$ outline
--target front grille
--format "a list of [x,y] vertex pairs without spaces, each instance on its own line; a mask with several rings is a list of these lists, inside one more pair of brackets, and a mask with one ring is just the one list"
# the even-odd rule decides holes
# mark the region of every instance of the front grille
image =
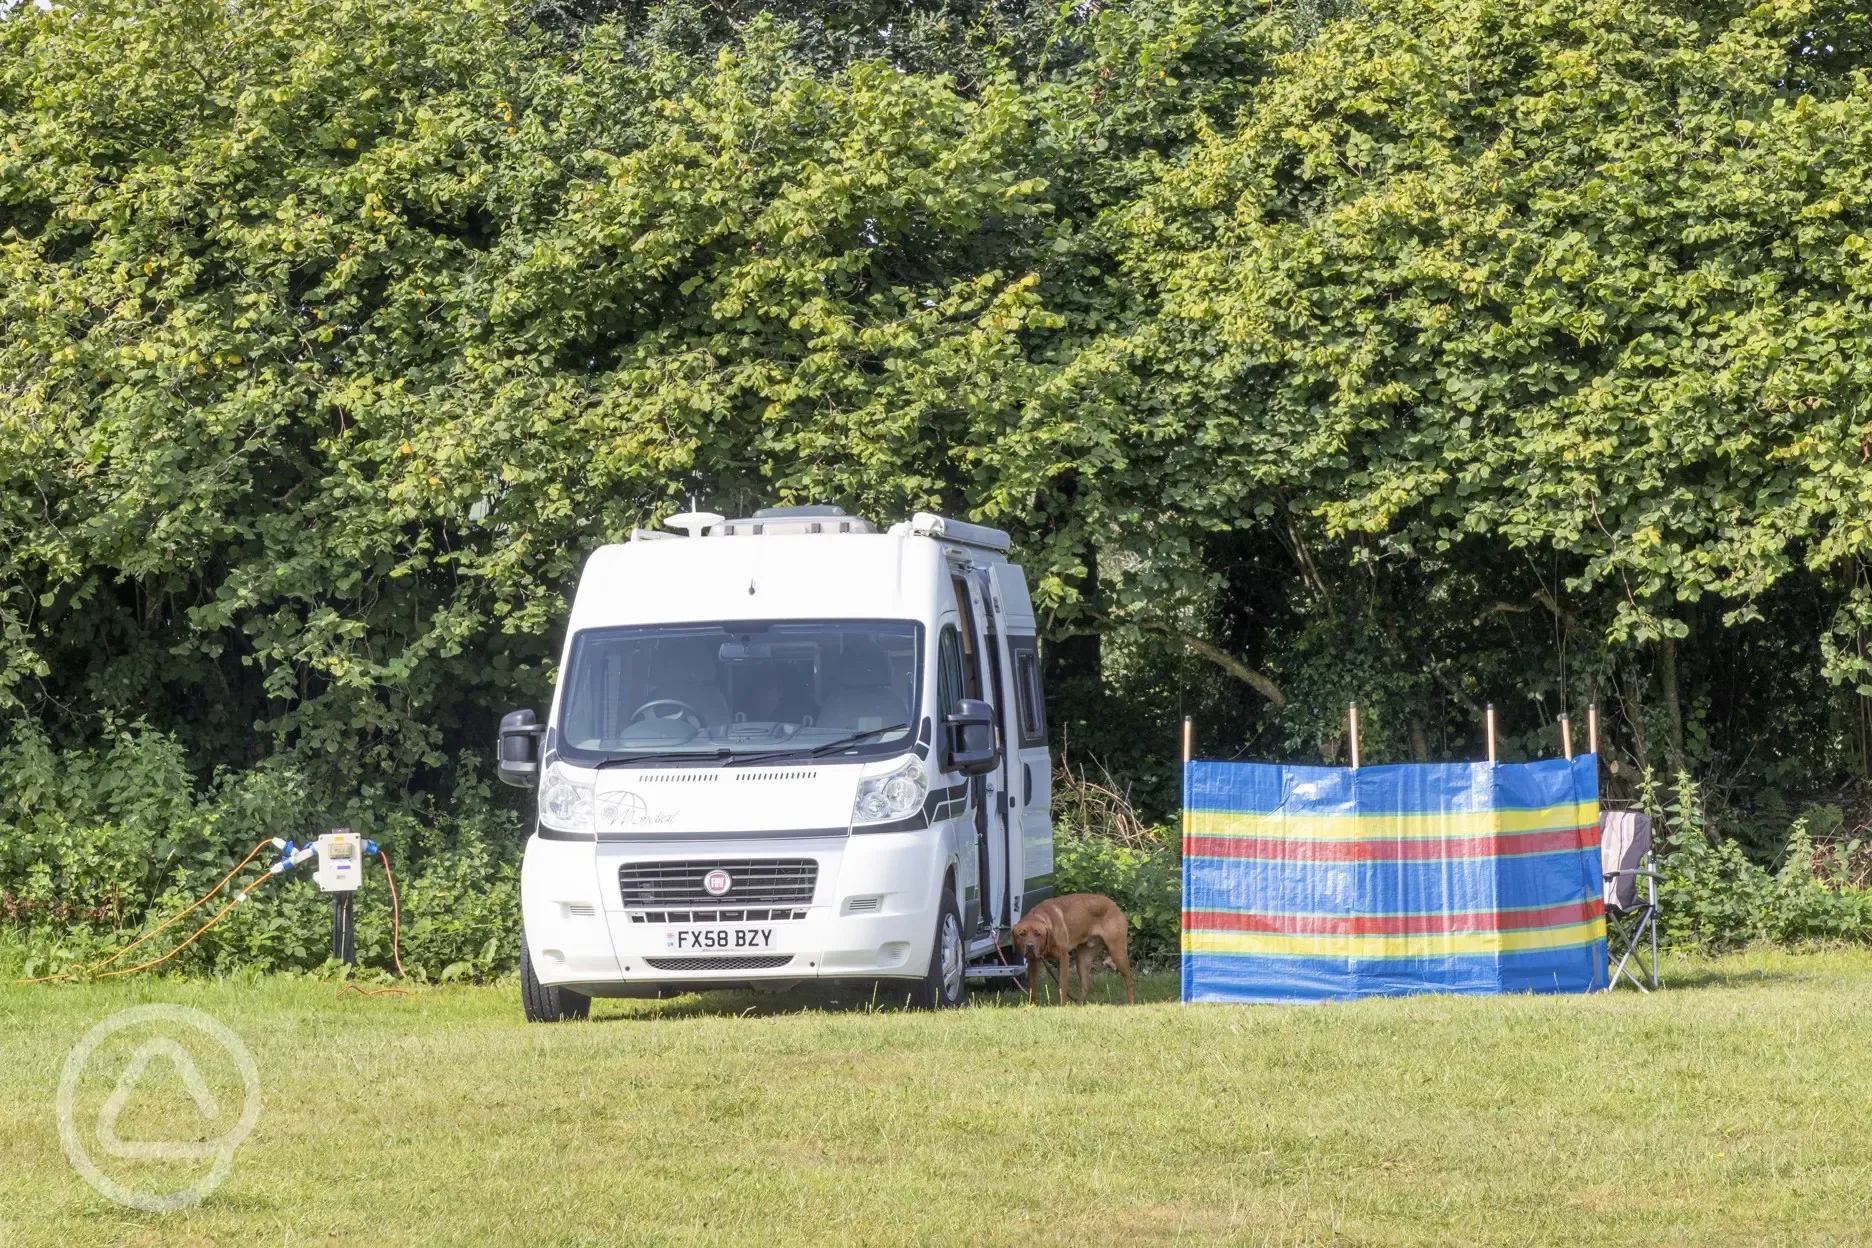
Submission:
[[748,955],[719,957],[646,957],[644,962],[655,970],[694,972],[699,971],[733,971],[775,969],[786,965],[793,960],[793,955]]
[[805,920],[810,912],[805,909],[781,908],[776,909],[752,908],[748,909],[653,911],[630,911],[629,922],[667,924],[751,922]]
[[[819,865],[813,858],[782,859],[686,860],[624,863],[618,870],[624,908],[656,910],[784,905],[811,905]],[[729,892],[718,896],[710,894],[703,885],[704,877],[719,869],[732,877]]]

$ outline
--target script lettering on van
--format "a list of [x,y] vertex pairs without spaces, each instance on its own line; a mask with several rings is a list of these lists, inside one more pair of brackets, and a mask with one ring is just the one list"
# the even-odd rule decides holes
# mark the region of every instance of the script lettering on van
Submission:
[[598,816],[601,825],[612,827],[649,827],[673,824],[678,819],[678,812],[670,811],[652,812],[642,797],[628,790],[601,795],[598,799]]

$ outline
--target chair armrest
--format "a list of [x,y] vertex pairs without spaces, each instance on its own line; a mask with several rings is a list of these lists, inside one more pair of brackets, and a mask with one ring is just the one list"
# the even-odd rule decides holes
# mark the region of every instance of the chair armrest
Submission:
[[1603,878],[1608,881],[1622,876],[1645,877],[1658,880],[1665,878],[1659,872],[1645,869],[1624,869],[1616,871],[1604,873]]

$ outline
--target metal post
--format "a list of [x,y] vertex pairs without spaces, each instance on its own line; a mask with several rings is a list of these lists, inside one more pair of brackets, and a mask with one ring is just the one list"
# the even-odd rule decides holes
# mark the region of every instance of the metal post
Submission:
[[1351,702],[1349,706],[1348,719],[1349,725],[1350,757],[1352,769],[1358,769],[1360,764],[1359,714],[1357,702]]
[[1487,703],[1485,710],[1485,715],[1488,761],[1492,766],[1497,763],[1496,716],[1495,709],[1492,703]]
[[1564,757],[1570,761],[1573,757],[1573,747],[1572,743],[1570,715],[1563,712],[1559,717],[1559,721]]
[[356,966],[355,940],[354,891],[341,891],[332,893],[333,907],[332,930],[332,958],[347,965]]
[[1596,702],[1591,702],[1588,707],[1588,752],[1596,756],[1599,752],[1599,723]]
[[1659,938],[1657,918],[1657,878],[1655,853],[1646,855],[1646,862],[1651,872],[1647,875],[1648,901],[1651,909],[1650,934],[1652,960],[1650,976],[1653,990],[1661,986],[1658,960],[1659,956]]

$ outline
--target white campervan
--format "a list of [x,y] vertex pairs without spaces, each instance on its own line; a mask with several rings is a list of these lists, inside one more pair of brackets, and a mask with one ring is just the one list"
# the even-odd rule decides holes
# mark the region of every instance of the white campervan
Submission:
[[1008,561],[1005,533],[924,513],[882,532],[832,506],[772,508],[735,521],[701,512],[671,518],[688,536],[643,530],[590,556],[577,591],[551,711],[542,725],[531,710],[511,713],[501,722],[500,773],[507,782],[540,789],[522,872],[522,983],[526,1017],[540,1022],[584,1015],[591,996],[643,996],[754,984],[785,986],[809,980],[894,981],[925,1006],[960,1004],[969,978],[1013,973],[1001,944],[1010,926],[1052,889],[1050,775],[1035,620],[1022,570]]

